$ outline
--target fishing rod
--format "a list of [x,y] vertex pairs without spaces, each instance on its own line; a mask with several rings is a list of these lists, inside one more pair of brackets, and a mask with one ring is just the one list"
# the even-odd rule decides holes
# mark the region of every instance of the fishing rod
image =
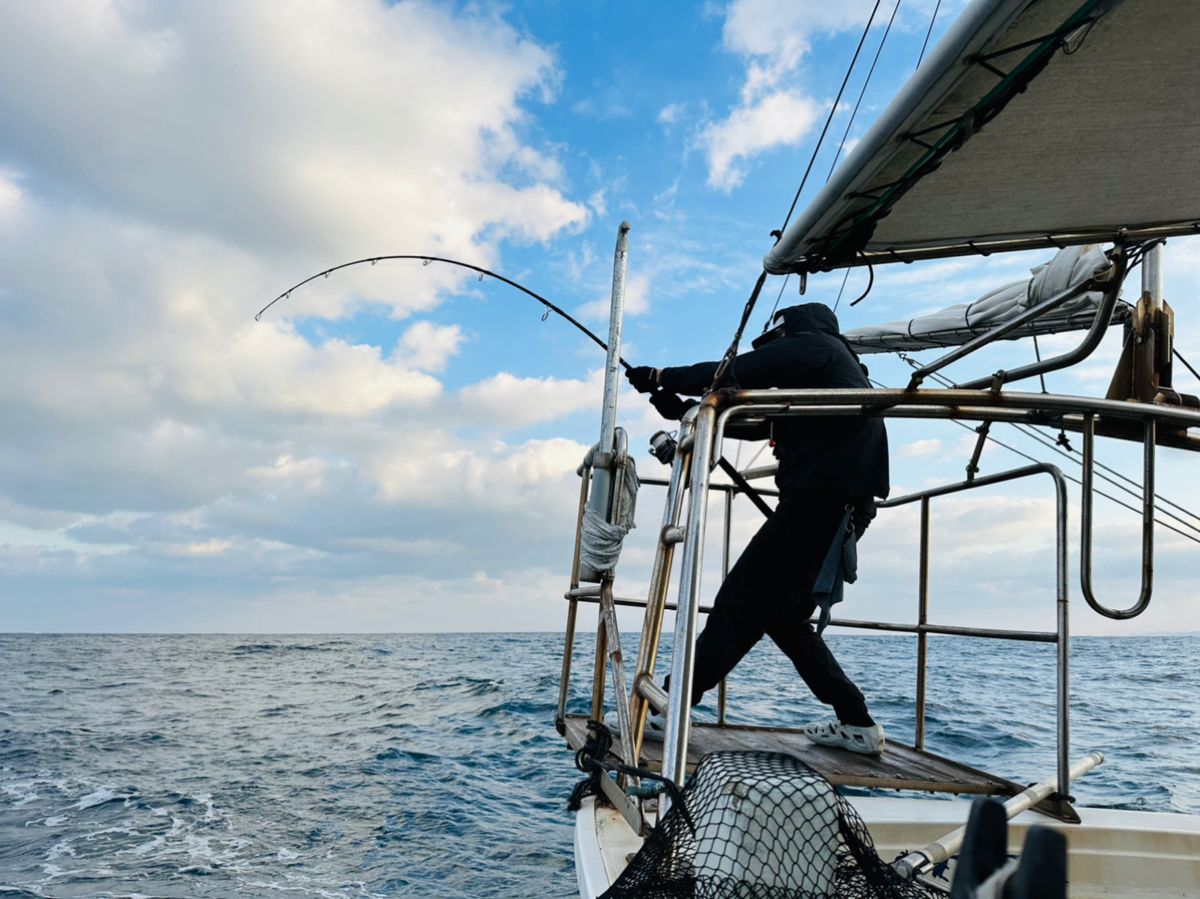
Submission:
[[[263,314],[276,304],[289,297],[293,292],[318,279],[327,278],[334,272],[361,265],[374,265],[381,261],[421,261],[424,267],[434,262],[465,269],[478,273],[481,281],[485,277],[490,277],[507,285],[532,298],[546,308],[543,319],[553,312],[568,322],[607,353],[608,345],[592,331],[560,307],[534,291],[515,281],[489,269],[459,260],[432,255],[418,254],[389,254],[357,259],[334,266],[302,280],[286,290],[263,307],[254,317],[254,321],[261,321]],[[722,456],[718,461],[719,465],[740,492],[744,493],[765,516],[769,517],[773,510],[733,465]],[[623,358],[618,356],[619,363],[628,371],[632,366]]]
[[[567,321],[607,352],[607,345],[592,331],[560,307],[521,284],[491,270],[462,261],[439,256],[410,254],[391,254],[358,259],[337,265],[302,280],[278,296],[260,310],[255,316],[255,321],[260,321],[263,314],[277,303],[289,297],[293,292],[317,279],[325,278],[337,271],[366,264],[373,266],[378,262],[395,260],[420,261],[426,266],[433,262],[470,270],[479,274],[481,282],[485,276],[502,282],[532,298],[548,309],[542,320],[552,311]],[[627,361],[619,357],[620,364],[627,370],[632,367]]]

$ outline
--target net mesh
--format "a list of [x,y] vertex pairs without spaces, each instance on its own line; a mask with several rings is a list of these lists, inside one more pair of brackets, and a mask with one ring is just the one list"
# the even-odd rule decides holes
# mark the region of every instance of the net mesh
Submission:
[[674,804],[603,899],[683,899],[815,899],[821,897],[888,897],[892,899],[924,899],[944,895],[923,885],[905,881],[879,857],[864,823],[847,801],[835,793],[830,783],[798,759],[784,754],[751,752],[720,752],[704,757],[683,793],[683,802]]

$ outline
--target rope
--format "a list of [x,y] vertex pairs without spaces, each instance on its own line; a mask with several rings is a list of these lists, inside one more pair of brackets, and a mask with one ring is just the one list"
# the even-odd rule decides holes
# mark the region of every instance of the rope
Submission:
[[671,796],[672,807],[680,810],[690,830],[695,834],[695,825],[687,809],[681,789],[671,780],[659,774],[642,769],[606,760],[613,746],[613,734],[603,722],[592,719],[588,721],[588,737],[583,747],[576,752],[575,763],[577,768],[588,774],[587,778],[577,784],[568,799],[567,810],[578,811],[583,799],[591,795],[598,795],[600,791],[599,780],[608,771],[660,783]]

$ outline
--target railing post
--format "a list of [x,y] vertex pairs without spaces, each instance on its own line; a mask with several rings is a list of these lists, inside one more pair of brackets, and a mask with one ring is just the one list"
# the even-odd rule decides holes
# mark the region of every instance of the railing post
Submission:
[[[689,476],[691,455],[683,446],[682,438],[672,465],[671,476],[668,485],[655,560],[649,588],[631,694],[631,714],[635,748],[639,758],[644,734],[646,701],[638,689],[638,681],[644,677],[653,677],[656,665],[658,645],[661,635],[675,544],[664,539],[667,529],[677,525],[682,511],[684,488]],[[690,432],[690,425],[684,421],[680,434],[681,438]]]
[[672,668],[662,770],[663,775],[682,787],[685,781],[694,667],[694,649],[696,636],[709,481],[713,450],[714,431],[717,415],[716,409],[710,399],[699,406],[695,424],[689,490],[688,514],[681,570],[672,658]]
[[1058,758],[1057,763],[1058,794],[1065,799],[1069,794],[1070,783],[1069,672],[1068,519],[1066,481],[1061,472],[1052,465],[1044,468],[1054,481],[1056,500],[1056,594],[1057,629],[1056,655],[1057,663],[1056,702],[1058,714],[1057,729]]
[[922,628],[918,633],[918,658],[916,692],[915,749],[924,750],[925,734],[927,652],[928,635],[923,629],[928,622],[929,548],[930,526],[930,498],[926,496],[921,499],[920,509],[919,592],[918,627]]
[[590,481],[590,472],[585,469],[582,473],[577,518],[576,534],[571,571],[570,587],[568,593],[569,599],[564,651],[558,700],[556,708],[556,727],[561,733],[565,726],[565,721],[578,606],[578,601],[572,594],[579,586],[579,575],[582,534],[582,523],[587,501]]
[[[723,530],[722,575],[723,580],[728,577],[731,557],[730,548],[730,542],[732,522],[732,514],[733,492],[726,492],[725,496]],[[726,725],[727,678],[721,678],[718,689],[718,725]]]

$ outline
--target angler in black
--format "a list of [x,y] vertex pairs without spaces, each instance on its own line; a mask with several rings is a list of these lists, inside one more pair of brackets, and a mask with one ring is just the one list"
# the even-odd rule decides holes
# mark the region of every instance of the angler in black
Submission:
[[[705,628],[697,640],[692,704],[698,703],[705,692],[718,684],[765,634],[789,657],[817,700],[832,706],[837,720],[805,727],[805,734],[815,742],[871,754],[882,751],[885,733],[870,715],[862,693],[847,676],[809,620],[818,604],[813,588],[847,520],[860,537],[875,514],[875,498],[886,498],[889,491],[887,440],[882,419],[864,416],[779,417],[768,423],[779,465],[775,480],[780,493],[778,506],[747,546],[719,590]],[[835,314],[823,304],[812,303],[781,309],[773,319],[772,328],[754,341],[754,350],[738,356],[720,386],[753,389],[781,387],[869,388],[866,371],[840,333]],[[694,403],[681,400],[677,395],[701,396],[710,388],[719,363],[708,362],[682,367],[628,369],[627,376],[634,389],[652,394],[651,401],[666,417],[677,418]]]

